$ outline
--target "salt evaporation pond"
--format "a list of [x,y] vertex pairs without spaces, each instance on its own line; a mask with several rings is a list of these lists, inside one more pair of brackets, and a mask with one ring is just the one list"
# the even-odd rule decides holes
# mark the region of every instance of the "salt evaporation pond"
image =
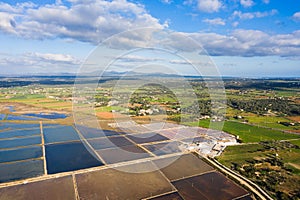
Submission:
[[40,112],[42,113],[28,113],[23,115],[27,116],[40,118],[49,119],[63,119],[67,117],[68,117],[68,115],[61,113],[56,113],[54,112],[50,113],[46,113]]

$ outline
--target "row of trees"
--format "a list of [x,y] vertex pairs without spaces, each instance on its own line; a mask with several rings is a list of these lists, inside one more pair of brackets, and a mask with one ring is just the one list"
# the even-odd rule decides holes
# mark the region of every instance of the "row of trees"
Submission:
[[300,115],[300,105],[296,104],[293,102],[288,100],[278,99],[259,99],[247,100],[233,99],[229,99],[227,102],[228,106],[240,110],[242,109],[248,112],[251,112],[256,114],[260,114],[260,115],[268,113],[268,111],[275,112],[273,111],[280,113],[280,114],[291,115]]

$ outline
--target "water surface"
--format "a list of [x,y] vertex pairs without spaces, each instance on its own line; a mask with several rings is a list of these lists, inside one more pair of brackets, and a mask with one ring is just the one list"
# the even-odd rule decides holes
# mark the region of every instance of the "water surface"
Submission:
[[81,142],[72,142],[70,143],[66,143],[46,145],[46,153],[47,169],[49,174],[54,174],[54,173],[70,171],[99,166],[103,165],[103,163],[95,158],[86,148]]
[[37,158],[42,157],[42,147],[38,146],[34,147],[31,147],[21,148],[10,150],[0,150],[0,163],[6,162],[10,162],[23,160]]
[[15,163],[5,164],[0,164],[0,183],[11,181],[24,179],[43,175],[44,174],[43,165],[43,160],[30,160],[32,161],[27,161]]
[[50,113],[46,113],[42,112],[40,113],[28,113],[23,115],[27,116],[40,118],[49,119],[63,119],[67,117],[68,117],[68,115],[61,113],[54,113],[56,112]]
[[41,133],[40,134],[40,129],[38,128],[39,129],[34,129],[18,130],[12,130],[8,131],[0,132],[0,139],[3,139],[17,137],[23,137],[35,135],[40,135]]

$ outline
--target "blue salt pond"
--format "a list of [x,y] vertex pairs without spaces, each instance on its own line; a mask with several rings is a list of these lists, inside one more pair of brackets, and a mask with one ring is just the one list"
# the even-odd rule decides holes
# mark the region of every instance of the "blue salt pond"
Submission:
[[0,114],[0,120],[4,120],[6,116],[6,114]]
[[28,121],[39,120],[39,118],[26,116],[20,115],[6,115],[8,116],[4,119],[7,120],[19,120]]
[[54,113],[56,112],[50,113],[46,113],[40,112],[42,113],[32,113],[24,114],[24,115],[32,117],[42,118],[47,119],[63,119],[67,117],[68,117],[68,115],[61,113]]
[[102,130],[94,128],[92,128],[84,126],[76,125],[76,127],[82,135],[84,138],[88,139],[93,138],[106,137],[120,135],[120,133],[114,131],[108,130]]
[[37,158],[42,157],[42,147],[36,146],[37,147],[32,147],[22,148],[10,150],[0,150],[0,163],[17,161],[22,160]]
[[79,142],[80,138],[78,134],[75,129],[71,126],[57,126],[55,127],[47,128],[43,128],[43,131],[46,145],[47,144],[51,143],[64,142],[78,140]]
[[25,129],[32,128],[39,128],[40,126],[40,124],[39,123],[31,124],[27,124],[21,123],[23,124],[17,123],[2,122],[1,124],[0,122],[0,130],[9,129],[23,129],[27,128]]
[[7,106],[7,108],[8,108],[10,112],[15,112],[15,110],[14,106]]
[[[45,123],[42,124],[43,135],[45,140],[45,158],[43,157],[42,144],[42,137],[39,123],[20,123],[2,122],[0,125],[0,183],[9,181],[25,179],[31,177],[39,176],[44,174],[44,159],[46,160],[48,173],[51,174],[82,169],[104,165],[97,157],[99,155],[92,150],[87,145],[82,144],[86,141],[81,141],[78,132],[73,126]],[[99,138],[105,139],[104,147],[109,139],[105,136],[117,136],[112,139],[108,141],[113,144],[120,146],[133,143],[128,141],[122,136],[118,136],[119,133],[112,131],[104,131],[82,127],[80,129],[83,133],[84,137],[96,139],[91,142],[95,145],[99,145],[97,139],[95,138]]]
[[41,144],[41,136],[34,136],[32,137],[20,138],[4,140],[0,140],[0,149],[8,148],[12,148],[28,146]]
[[23,137],[35,135],[40,135],[40,128],[36,128],[34,129],[16,130],[12,130],[8,131],[0,132],[0,139],[3,139],[17,137]]
[[47,170],[49,174],[50,174],[69,171],[82,169],[99,166],[103,165],[103,163],[95,158],[86,148],[81,142],[71,142],[69,143],[65,143],[46,145],[46,152]]
[[35,160],[25,161],[21,162],[4,164],[0,164],[0,183],[17,180],[40,176],[44,174],[43,160],[39,159],[41,160]]

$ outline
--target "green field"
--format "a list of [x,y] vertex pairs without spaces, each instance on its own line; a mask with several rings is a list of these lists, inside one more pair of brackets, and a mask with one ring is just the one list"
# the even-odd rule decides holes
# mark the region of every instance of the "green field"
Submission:
[[[239,137],[239,140],[244,143],[258,142],[262,141],[277,140],[284,140],[295,139],[300,138],[300,135],[290,134],[281,132],[281,131],[264,128],[250,125],[238,122],[229,121],[225,121],[224,123],[223,130],[224,131]],[[215,129],[222,126],[221,122],[211,122],[211,124],[209,120],[200,120],[199,122],[187,123],[187,125],[195,126],[199,126],[207,128],[211,128]]]
[[238,123],[240,122],[234,122],[228,121],[224,123],[224,127],[223,130],[234,135],[239,136],[239,137],[241,141],[246,143],[251,142],[255,142],[273,140],[286,140],[291,139],[300,138],[300,136],[292,134],[284,133],[280,131],[263,128],[246,124]]
[[284,142],[274,141],[256,144],[245,144],[234,146],[228,146],[222,154],[222,155],[216,158],[220,161],[219,162],[247,177],[258,184],[275,198],[278,199],[299,199],[300,195],[299,193],[300,189],[300,149],[298,145],[292,145],[295,144],[299,144],[300,139],[289,142]]
[[29,94],[27,95],[16,95],[10,99],[12,100],[16,100],[29,99],[44,98],[45,98],[45,95],[39,94]]
[[284,122],[289,123],[293,122],[293,121],[283,117],[273,116],[244,116],[244,119],[239,120],[242,121],[247,120],[249,123],[254,124],[258,126],[262,126],[276,129],[285,130],[296,130],[300,129],[300,125],[293,125],[295,126],[289,125],[288,126],[286,125],[280,124],[280,122]]
[[289,141],[291,142],[291,143],[296,145],[300,147],[300,139],[296,140]]
[[267,153],[262,153],[261,150],[263,149],[263,145],[259,144],[243,144],[245,145],[228,146],[222,154],[222,155],[218,157],[218,160],[223,164],[229,167],[234,163],[241,164],[242,164],[248,160],[251,159],[256,158],[263,157],[267,156]]
[[106,106],[104,107],[99,107],[95,108],[95,111],[98,112],[112,112],[112,110],[119,111],[125,111],[125,108],[118,106]]
[[[273,156],[277,153],[279,158],[287,165],[296,166],[300,166],[300,149],[298,145],[293,147],[279,148],[268,148],[268,146],[261,144],[242,144],[244,145],[228,146],[226,149],[220,157],[218,157],[218,160],[225,165],[230,167],[233,163],[239,164],[241,165],[254,159],[255,160],[263,160],[263,159],[268,157],[269,156]],[[299,172],[300,169],[297,170],[296,167],[294,173],[300,175]],[[296,143],[300,143],[299,140],[294,140],[298,142],[288,142],[293,144]]]

